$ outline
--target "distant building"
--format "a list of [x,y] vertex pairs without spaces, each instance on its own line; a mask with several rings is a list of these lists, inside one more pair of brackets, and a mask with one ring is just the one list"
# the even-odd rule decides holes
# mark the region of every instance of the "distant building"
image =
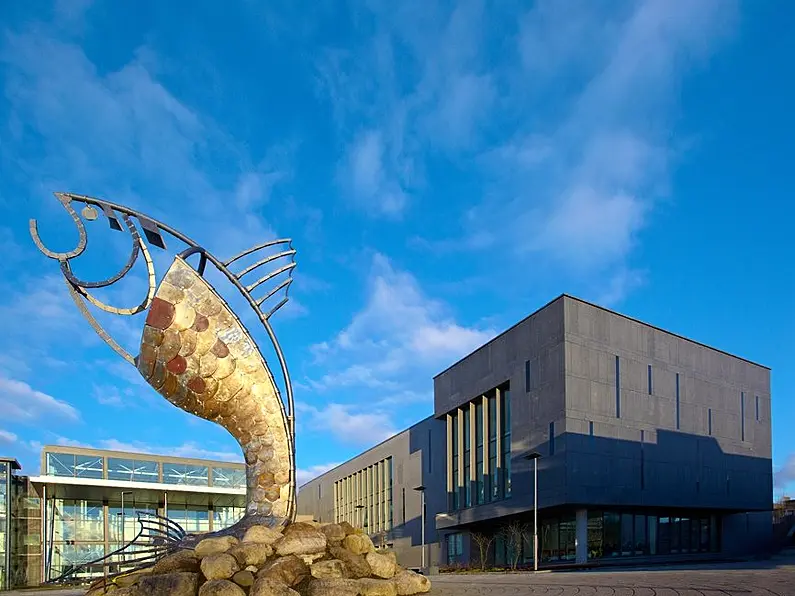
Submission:
[[[470,538],[473,532],[495,536],[488,556],[492,564],[505,565],[515,551],[521,565],[533,564],[533,457],[538,457],[539,559],[542,565],[628,563],[714,557],[759,548],[771,540],[772,474],[770,369],[766,367],[563,294],[434,378],[434,415],[300,487],[297,510],[321,521],[348,521],[393,544],[403,565],[421,566],[421,491],[426,499],[425,533],[427,564],[437,566],[477,563],[478,553]],[[529,531],[519,545],[505,539],[500,529],[513,520],[527,525]]]
[[[14,460],[0,458],[0,504],[6,514],[0,513],[0,527],[4,556],[0,576],[4,588],[35,585],[58,576],[73,567],[109,554],[134,538],[139,529],[135,512],[142,511],[160,514],[177,522],[188,532],[212,531],[228,527],[243,515],[245,503],[245,469],[243,464],[155,455],[57,446],[44,446],[41,457],[41,474],[37,476],[18,475],[19,464]],[[102,574],[102,568],[96,568],[80,574],[86,578]],[[124,569],[123,556],[118,556],[116,569]]]

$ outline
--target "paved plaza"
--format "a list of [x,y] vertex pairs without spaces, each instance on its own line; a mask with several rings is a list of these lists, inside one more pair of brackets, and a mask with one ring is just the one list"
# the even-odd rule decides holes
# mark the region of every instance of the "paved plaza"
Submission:
[[725,564],[696,567],[665,567],[625,570],[603,570],[506,574],[444,575],[433,577],[432,596],[575,596],[795,596],[795,560],[790,564],[774,565],[770,563]]

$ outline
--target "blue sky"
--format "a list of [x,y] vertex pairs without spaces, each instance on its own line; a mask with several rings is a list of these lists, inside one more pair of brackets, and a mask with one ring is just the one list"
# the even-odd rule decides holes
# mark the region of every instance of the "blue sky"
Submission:
[[[54,263],[37,252],[27,232],[28,217],[39,218],[45,243],[61,251],[73,247],[76,235],[50,193],[63,189],[103,197],[138,208],[202,240],[222,258],[272,236],[291,236],[299,252],[292,304],[273,319],[290,364],[298,407],[298,464],[302,481],[432,412],[432,375],[564,290],[773,368],[774,461],[778,491],[795,488],[793,336],[795,332],[795,248],[792,235],[795,151],[795,41],[787,28],[795,13],[789,2],[708,0],[425,2],[194,2],[188,12],[164,1],[120,2],[63,1],[0,2],[0,321],[0,450],[15,455],[32,472],[42,443],[78,444],[237,459],[237,445],[221,428],[178,411],[143,385],[136,372],[91,334],[69,299]],[[124,264],[124,238],[89,238],[83,277],[103,278]],[[126,305],[140,295],[140,278],[108,295]],[[136,324],[111,320],[108,328],[133,347]]]

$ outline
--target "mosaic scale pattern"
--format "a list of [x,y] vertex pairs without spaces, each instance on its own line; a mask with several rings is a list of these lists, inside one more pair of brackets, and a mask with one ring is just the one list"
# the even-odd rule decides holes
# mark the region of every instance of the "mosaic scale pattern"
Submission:
[[[286,414],[271,372],[248,332],[222,299],[198,273],[177,256],[158,287],[148,313],[141,341],[140,355],[136,359],[137,368],[150,385],[173,404],[185,411],[223,426],[232,434],[242,447],[247,467],[247,492],[246,515],[239,523],[247,527],[253,524],[287,525],[291,495],[290,444]],[[224,533],[238,533],[242,528],[233,526]]]

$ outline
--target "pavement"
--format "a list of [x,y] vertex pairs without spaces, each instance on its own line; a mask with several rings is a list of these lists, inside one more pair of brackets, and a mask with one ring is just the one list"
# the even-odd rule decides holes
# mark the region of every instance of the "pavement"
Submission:
[[688,566],[582,570],[578,571],[470,574],[445,574],[432,576],[432,596],[571,596],[795,596],[795,560],[768,561]]
[[[791,555],[766,561],[630,568],[597,569],[574,571],[467,574],[444,574],[431,576],[432,584],[431,596],[690,596],[795,596],[795,550]],[[1,596],[83,596],[84,590],[47,589],[3,592]]]

